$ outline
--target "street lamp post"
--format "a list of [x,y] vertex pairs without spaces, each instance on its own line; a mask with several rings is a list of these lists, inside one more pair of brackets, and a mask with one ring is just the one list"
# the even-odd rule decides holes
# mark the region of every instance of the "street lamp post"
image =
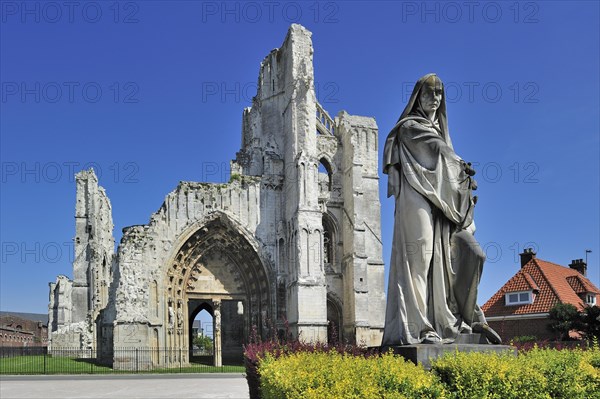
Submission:
[[[590,266],[588,264],[588,254],[592,252],[592,250],[588,249],[586,249],[585,252],[585,258],[586,266]],[[600,268],[599,270],[599,285],[600,283]]]

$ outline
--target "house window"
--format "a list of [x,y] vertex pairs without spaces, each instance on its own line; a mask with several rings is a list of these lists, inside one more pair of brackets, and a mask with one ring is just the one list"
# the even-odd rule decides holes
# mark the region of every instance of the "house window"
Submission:
[[515,305],[529,304],[533,303],[533,295],[532,291],[524,291],[522,292],[511,292],[506,294],[505,296],[506,306]]
[[594,294],[589,294],[589,292],[586,296],[586,304],[591,305],[589,306],[594,306],[596,303],[596,295]]

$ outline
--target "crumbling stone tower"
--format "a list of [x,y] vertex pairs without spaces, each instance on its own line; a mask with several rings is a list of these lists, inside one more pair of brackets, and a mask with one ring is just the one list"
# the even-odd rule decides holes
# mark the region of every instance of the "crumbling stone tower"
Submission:
[[51,346],[70,346],[96,349],[96,320],[101,310],[108,305],[108,290],[111,279],[111,272],[114,253],[113,223],[110,202],[103,188],[99,186],[97,178],[93,170],[77,172],[75,179],[77,190],[75,215],[76,233],[74,239],[73,281],[64,276],[58,276],[56,283],[50,283],[49,328],[53,331]]
[[[257,91],[251,106],[242,112],[242,146],[231,166],[231,180],[225,184],[181,182],[146,225],[125,228],[114,262],[114,271],[109,277],[108,303],[91,323],[96,323],[94,340],[101,353],[112,360],[115,368],[125,368],[128,360],[115,355],[114,348],[155,347],[170,349],[189,348],[191,323],[200,310],[207,310],[214,319],[215,364],[220,364],[222,357],[241,355],[241,347],[253,325],[263,334],[272,333],[271,327],[282,332],[286,320],[294,333],[305,340],[326,341],[334,328],[346,339],[371,345],[379,345],[383,328],[385,304],[380,219],[378,163],[378,129],[373,118],[354,116],[341,112],[332,119],[315,98],[311,33],[299,25],[292,25],[281,48],[273,50],[261,63]],[[188,360],[188,351],[176,351],[170,358],[155,356],[147,359],[147,367]],[[52,303],[52,310],[61,306],[60,299]]]
[[271,52],[261,64],[257,93],[252,106],[243,112],[243,147],[235,160],[243,175],[262,176],[262,182],[270,180],[281,182],[281,191],[270,192],[268,207],[277,213],[277,259],[280,259],[277,277],[279,291],[286,293],[286,316],[295,331],[308,339],[326,340],[327,326],[334,323],[346,339],[370,343],[378,340],[378,329],[384,325],[380,315],[383,308],[383,263],[381,259],[380,216],[378,165],[378,131],[374,118],[351,116],[343,111],[333,120],[316,100],[314,87],[313,52],[310,32],[298,25],[293,24],[282,47]]

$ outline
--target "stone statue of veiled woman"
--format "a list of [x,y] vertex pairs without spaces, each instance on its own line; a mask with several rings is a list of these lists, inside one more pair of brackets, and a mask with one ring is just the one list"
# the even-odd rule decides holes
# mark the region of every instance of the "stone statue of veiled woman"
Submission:
[[385,144],[383,170],[388,176],[388,196],[395,196],[395,217],[385,326],[383,340],[384,346],[424,343],[442,343],[453,342],[459,333],[482,332],[494,343],[499,343],[499,337],[487,325],[483,313],[476,303],[477,289],[485,257],[474,237],[473,210],[475,202],[471,191],[477,188],[472,176],[475,172],[454,151],[448,131],[444,88],[440,79],[434,74],[428,74],[417,82],[405,110],[390,133]]

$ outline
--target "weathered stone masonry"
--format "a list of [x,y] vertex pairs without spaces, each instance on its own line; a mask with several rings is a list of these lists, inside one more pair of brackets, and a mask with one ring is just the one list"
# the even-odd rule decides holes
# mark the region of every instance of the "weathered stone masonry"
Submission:
[[[311,33],[299,25],[292,25],[281,48],[273,50],[261,63],[257,92],[251,107],[245,109],[242,118],[242,147],[231,164],[231,178],[228,184],[181,182],[146,225],[126,227],[115,255],[110,204],[92,170],[77,174],[76,253],[73,281],[61,275],[50,287],[51,346],[97,347],[100,355],[111,360],[115,368],[126,368],[131,360],[117,355],[116,348],[189,348],[191,323],[203,308],[213,315],[215,327],[215,364],[220,364],[222,357],[239,355],[253,325],[264,335],[273,326],[281,331],[286,319],[293,333],[306,340],[326,341],[333,325],[345,339],[372,345],[380,344],[385,306],[380,217],[378,165],[378,128],[373,118],[350,115],[343,111],[332,119],[315,99]],[[170,358],[156,356],[147,360],[147,367],[188,360],[188,351],[174,351]]]

